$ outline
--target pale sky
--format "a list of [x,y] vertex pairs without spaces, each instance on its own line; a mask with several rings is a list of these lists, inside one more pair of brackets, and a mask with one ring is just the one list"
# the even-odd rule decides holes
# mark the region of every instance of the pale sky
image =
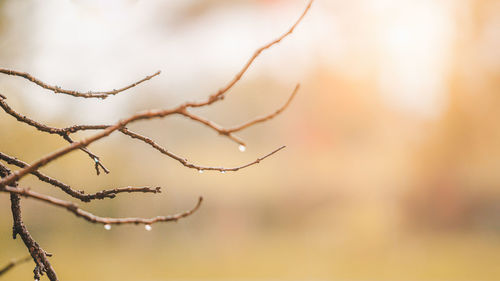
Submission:
[[[13,21],[12,31],[29,24],[30,38],[7,37],[3,44],[27,42],[28,47],[22,50],[27,54],[8,67],[28,72],[51,84],[82,90],[106,90],[117,88],[160,70],[162,75],[139,90],[164,95],[166,105],[204,97],[229,80],[257,48],[275,38],[289,27],[301,13],[306,1],[277,1],[271,5],[255,3],[228,6],[223,4],[188,22],[176,23],[179,13],[193,1],[48,1],[31,1],[33,5],[28,9],[26,3],[10,1],[7,8],[13,18],[23,12],[29,19]],[[316,1],[309,14],[291,37],[258,59],[258,72],[249,71],[248,76],[264,75],[277,80],[286,85],[293,85],[305,77],[320,64],[356,76],[364,66],[363,52],[373,52],[383,62],[378,75],[379,89],[390,106],[425,117],[434,116],[444,107],[442,96],[453,35],[452,15],[453,1],[414,0],[361,0],[348,3],[341,1]],[[127,96],[113,98],[113,103],[103,105],[100,101],[79,101],[78,110],[101,112],[84,118],[87,122],[107,120],[112,121],[124,115],[120,109],[128,102]],[[50,115],[57,115],[58,109],[74,102],[69,99],[47,95],[31,95],[28,106]]]

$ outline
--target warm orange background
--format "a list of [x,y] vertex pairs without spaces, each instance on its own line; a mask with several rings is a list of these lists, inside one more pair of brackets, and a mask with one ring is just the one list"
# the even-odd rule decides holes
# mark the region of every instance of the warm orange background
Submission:
[[[88,191],[131,185],[160,185],[166,191],[159,195],[122,195],[113,200],[98,201],[83,207],[102,216],[149,216],[172,213],[190,208],[201,194],[206,199],[198,214],[177,223],[154,225],[151,233],[137,226],[113,227],[110,231],[77,218],[63,210],[27,199],[23,201],[24,220],[36,240],[48,251],[56,255],[50,260],[63,280],[500,280],[500,6],[497,0],[380,0],[366,1],[318,0],[293,35],[258,59],[238,86],[219,104],[195,112],[228,127],[272,111],[284,103],[297,82],[303,83],[300,93],[288,109],[276,119],[239,133],[249,144],[244,154],[231,142],[200,125],[178,117],[134,124],[132,128],[149,136],[172,151],[202,165],[235,166],[249,162],[279,146],[288,145],[287,149],[258,165],[236,173],[197,173],[158,153],[146,145],[117,134],[89,146],[111,170],[111,174],[97,177],[91,162],[82,152],[75,152],[42,169],[45,173]],[[0,93],[8,97],[9,104],[23,114],[53,126],[110,123],[143,109],[172,107],[184,101],[203,99],[231,79],[256,48],[278,36],[292,24],[307,3],[301,0],[285,1],[205,1],[9,1],[0,1],[0,66],[28,72],[50,84],[85,91],[117,88],[161,69],[162,75],[123,94],[100,101],[55,95],[20,78],[0,76]],[[0,150],[29,162],[67,144],[57,136],[45,135],[0,112]],[[0,194],[0,265],[28,253],[20,240],[12,241],[8,196]],[[21,183],[35,190],[68,199],[66,195],[28,176]],[[32,262],[12,270],[3,280],[32,280]]]

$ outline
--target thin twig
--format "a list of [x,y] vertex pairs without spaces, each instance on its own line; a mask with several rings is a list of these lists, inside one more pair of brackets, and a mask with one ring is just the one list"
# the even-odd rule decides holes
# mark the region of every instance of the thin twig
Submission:
[[227,129],[219,125],[212,121],[203,118],[190,112],[187,108],[183,110],[179,113],[190,119],[203,124],[212,129],[216,131],[221,135],[227,136],[232,140],[241,145],[245,145],[244,141],[239,138],[232,133],[240,131],[256,124],[267,121],[272,119],[284,111],[289,105],[297,93],[300,87],[300,84],[297,84],[294,90],[289,98],[285,104],[280,108],[274,112],[268,115],[260,117],[237,126]]
[[128,135],[132,138],[138,139],[148,144],[160,152],[176,160],[186,167],[198,170],[199,171],[203,171],[208,170],[224,172],[231,171],[236,171],[256,164],[268,157],[281,150],[285,148],[285,146],[282,146],[268,154],[262,157],[261,157],[254,161],[238,167],[231,168],[217,167],[213,167],[201,166],[190,163],[187,159],[181,157],[173,153],[162,147],[155,142],[151,139],[131,131],[125,128],[121,129],[124,134]]
[[[66,193],[71,196],[84,202],[90,202],[91,200],[109,198],[114,198],[117,194],[122,193],[161,193],[161,187],[125,187],[99,191],[99,192],[91,194],[85,194],[83,190],[77,190],[72,188],[68,185],[46,175],[38,171],[34,171],[30,173],[37,177],[40,181],[48,183],[59,188]],[[9,164],[22,168],[28,167],[28,164],[16,158],[0,152],[0,159],[4,160]]]
[[200,107],[208,105],[213,103],[219,100],[223,99],[225,93],[229,91],[243,76],[256,59],[263,51],[272,47],[280,42],[292,33],[302,20],[309,10],[315,0],[310,0],[308,4],[301,15],[293,25],[284,33],[279,37],[267,44],[257,49],[243,67],[227,85],[219,89],[216,93],[211,95],[207,101],[201,102],[189,102],[184,105],[187,107]]
[[[98,175],[100,175],[100,171],[99,167],[103,169],[106,174],[107,174],[110,172],[103,164],[99,157],[87,149],[87,148],[84,147],[79,149],[81,150],[87,154],[95,163],[95,168],[97,176]],[[64,137],[63,138],[70,143],[72,143],[74,142],[72,138],[67,134],[62,136]]]
[[[47,155],[30,164],[0,153],[0,158],[9,163],[17,166],[22,169],[11,173],[9,169],[0,162],[0,192],[10,193],[13,221],[13,237],[20,236],[36,265],[34,272],[35,279],[39,280],[41,275],[46,274],[51,281],[59,280],[47,257],[51,255],[44,251],[30,235],[22,220],[20,205],[21,196],[41,201],[67,210],[75,215],[93,223],[107,224],[142,224],[149,225],[160,222],[176,221],[192,214],[199,208],[202,201],[202,196],[194,208],[185,212],[168,216],[159,216],[151,218],[116,218],[100,217],[79,208],[77,204],[35,192],[27,188],[18,188],[18,180],[31,173],[41,180],[57,187],[74,197],[84,201],[95,199],[111,198],[122,192],[160,192],[160,188],[140,187],[129,187],[106,190],[93,194],[86,194],[82,191],[78,191],[59,181],[43,174],[37,170],[54,160],[77,149],[84,151],[95,163],[96,173],[100,173],[100,168],[108,172],[97,156],[88,150],[87,146],[117,131],[136,139],[143,141],[162,153],[180,162],[187,167],[200,170],[235,171],[254,165],[284,148],[283,146],[262,157],[258,158],[254,161],[245,165],[233,168],[206,167],[195,165],[161,147],[151,139],[128,130],[126,126],[133,122],[179,114],[206,126],[242,145],[245,143],[233,134],[253,125],[270,120],[286,109],[298,91],[298,85],[284,106],[270,114],[247,122],[241,125],[226,129],[189,111],[192,108],[207,106],[215,102],[223,99],[225,94],[237,84],[262,52],[278,43],[291,34],[307,13],[314,0],[310,0],[303,13],[289,30],[276,39],[258,49],[231,81],[214,94],[210,95],[207,100],[199,102],[187,102],[172,109],[156,110],[151,110],[140,112],[111,125],[79,125],[63,128],[56,128],[47,126],[20,114],[10,108],[5,101],[5,97],[0,94],[0,107],[19,121],[34,127],[41,131],[61,136],[70,144]],[[133,87],[158,75],[158,72],[137,82],[117,90],[105,92],[90,92],[86,93],[70,90],[64,90],[57,86],[51,86],[26,73],[0,68],[0,73],[21,77],[49,90],[78,97],[104,99],[109,96],[117,94]],[[84,130],[102,130],[97,133],[75,142],[69,135]]]
[[289,105],[294,98],[300,87],[300,84],[297,84],[297,85],[289,98],[285,104],[280,108],[271,114],[265,116],[259,117],[253,120],[247,122],[238,126],[236,126],[232,128],[226,129],[226,133],[229,134],[240,131],[256,124],[264,122],[272,119],[284,111]]
[[[123,133],[123,129],[128,124],[135,121],[156,118],[160,118],[174,114],[181,114],[190,118],[196,120],[205,124],[201,118],[193,114],[186,111],[186,108],[181,105],[177,108],[164,110],[150,110],[138,113],[111,126],[105,127],[104,130],[95,135],[77,142],[72,142],[70,146],[58,150],[40,159],[34,163],[18,171],[13,172],[13,173],[0,181],[0,186],[4,185],[8,185],[13,181],[15,181],[45,165],[57,158],[70,152],[76,149],[80,149],[84,148],[95,141],[107,136],[118,129]],[[8,107],[5,101],[0,99],[0,106],[5,109],[8,108],[7,112],[17,118],[21,121],[37,128],[37,129],[56,134],[65,134],[71,130],[101,129],[105,126],[102,125],[88,126],[86,125],[69,127],[64,129],[55,128],[44,125],[22,116]],[[209,123],[208,127],[216,126],[215,124]],[[225,130],[219,129],[218,131],[223,131]],[[139,137],[134,138],[141,139]],[[243,166],[247,167],[248,165]]]
[[0,187],[0,192],[6,192],[42,201],[55,206],[61,207],[86,220],[93,223],[106,224],[141,224],[150,225],[155,223],[164,222],[176,221],[192,214],[200,208],[203,198],[200,196],[196,205],[190,210],[177,214],[165,216],[158,216],[151,218],[118,218],[100,217],[82,209],[76,204],[72,202],[66,201],[50,196],[38,193],[26,188],[22,188],[10,186]]
[[61,93],[69,95],[76,97],[91,98],[99,98],[104,99],[110,96],[115,95],[121,92],[125,91],[138,85],[160,74],[161,70],[140,80],[124,87],[119,89],[115,89],[110,91],[98,91],[94,92],[90,91],[85,93],[73,90],[62,89],[61,87],[57,86],[53,86],[49,85],[29,74],[29,73],[0,68],[0,73],[24,78],[36,84],[41,87],[52,91],[57,94],[57,93]]
[[[122,120],[116,124],[107,128],[99,133],[92,136],[73,143],[71,145],[58,150],[40,159],[29,166],[14,172],[10,175],[0,180],[0,186],[4,186],[8,185],[14,181],[16,181],[23,177],[28,173],[30,173],[58,158],[74,150],[88,145],[100,139],[109,135],[116,130],[120,130],[130,123],[139,120],[162,117],[176,113],[177,113],[184,108],[178,108],[171,110],[157,110],[155,111],[151,110],[136,114],[126,119]],[[247,167],[248,165],[242,166]]]
[[[97,126],[85,126],[77,125],[62,129],[48,126],[27,117],[17,112],[8,105],[6,101],[6,97],[0,95],[0,107],[8,114],[12,116],[20,122],[24,123],[33,127],[42,132],[45,132],[51,134],[56,134],[60,136],[68,142],[73,144],[73,141],[69,135],[71,131],[85,130],[89,129],[93,129]],[[104,173],[109,173],[109,171],[104,165],[98,156],[91,152],[87,148],[83,147],[79,148],[88,155],[95,164],[97,176],[100,174],[99,167],[100,167],[106,172]]]
[[190,112],[189,112],[187,108],[185,108],[181,110],[180,109],[179,113],[188,118],[197,122],[201,123],[210,128],[211,128],[216,131],[221,135],[227,136],[229,138],[235,142],[241,145],[245,145],[245,142],[238,137],[230,133],[225,129],[219,125],[212,121],[203,118]]

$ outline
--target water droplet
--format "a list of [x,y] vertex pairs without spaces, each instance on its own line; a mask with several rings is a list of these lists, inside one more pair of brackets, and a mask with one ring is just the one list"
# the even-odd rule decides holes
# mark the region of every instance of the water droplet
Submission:
[[105,230],[110,230],[111,229],[111,225],[109,224],[105,224],[104,227]]
[[94,160],[97,164],[99,161],[99,159],[98,158],[94,158]]
[[200,174],[204,172],[201,168],[200,170],[197,171],[200,173]]
[[242,145],[239,145],[239,149],[242,153],[243,152],[246,150],[246,146]]
[[150,231],[152,230],[152,226],[148,224],[149,225],[145,225],[145,230]]
[[227,172],[224,170],[222,170],[221,173],[224,174]]

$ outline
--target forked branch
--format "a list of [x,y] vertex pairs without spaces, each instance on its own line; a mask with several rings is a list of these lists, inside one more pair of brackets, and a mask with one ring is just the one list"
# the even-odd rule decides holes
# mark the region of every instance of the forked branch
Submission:
[[[79,131],[108,129],[113,125],[77,125],[64,128],[58,128],[39,123],[17,112],[8,105],[5,99],[0,98],[0,106],[7,113],[21,122],[29,125],[43,132],[60,135],[71,144],[75,142],[68,136]],[[272,114],[258,118],[242,125],[230,129],[226,129],[213,122],[191,113],[184,109],[180,109],[172,114],[180,114],[201,123],[223,135],[227,136],[236,142],[241,145],[246,145],[241,139],[233,135],[232,133],[249,127],[255,124],[270,120],[282,112],[289,105],[299,88],[298,84],[285,105]],[[242,168],[216,168],[204,167],[190,163],[184,158],[180,157],[160,146],[151,139],[134,132],[125,127],[119,129],[120,132],[133,138],[144,142],[152,146],[164,154],[178,161],[185,166],[191,168],[199,170],[237,171]],[[98,157],[92,153],[85,147],[80,147],[80,149],[88,154],[96,163],[96,169],[99,175],[97,164],[102,165]],[[247,164],[242,166],[246,167],[251,166]],[[106,172],[107,170],[103,165],[102,167]],[[28,167],[27,163],[24,167]]]
[[[91,194],[87,194],[82,190],[78,190],[74,189],[70,186],[58,180],[48,176],[38,171],[34,171],[30,173],[37,177],[41,181],[52,185],[58,188],[69,195],[84,202],[89,202],[96,199],[114,198],[117,194],[122,193],[161,193],[161,188],[159,187],[151,188],[153,187],[126,187],[103,190],[96,193]],[[0,152],[0,159],[12,165],[22,168],[29,166],[30,165],[16,158]]]
[[[72,130],[83,129],[89,129],[95,126],[75,126],[63,129],[52,127],[46,125],[29,118],[28,117],[17,112],[8,105],[6,101],[6,97],[0,94],[0,107],[8,114],[14,117],[18,121],[26,124],[33,127],[42,132],[45,132],[51,134],[56,134],[60,136],[69,143],[73,143],[74,142],[69,135]],[[109,171],[104,165],[98,156],[91,152],[86,148],[84,147],[80,149],[87,154],[95,164],[96,172],[98,176],[100,173],[99,167],[103,169],[105,173],[109,173]]]
[[[247,164],[231,168],[203,166],[194,164],[162,147],[152,139],[132,131],[127,128],[129,124],[143,120],[162,118],[173,115],[180,115],[204,125],[239,144],[244,145],[243,140],[233,134],[252,126],[273,119],[287,108],[296,95],[299,89],[298,84],[284,105],[268,115],[262,116],[230,128],[225,128],[192,112],[193,108],[208,106],[224,98],[226,93],[232,89],[242,78],[261,53],[277,44],[290,35],[308,12],[314,1],[310,0],[303,12],[294,24],[284,33],[274,40],[256,50],[250,58],[229,82],[205,100],[197,102],[186,102],[174,108],[150,110],[139,112],[110,125],[76,125],[64,128],[51,127],[29,118],[13,110],[6,102],[6,97],[0,94],[0,107],[19,122],[24,123],[46,133],[58,135],[70,144],[59,149],[29,164],[7,154],[0,152],[0,159],[21,169],[12,172],[0,161],[0,193],[9,193],[11,201],[11,210],[13,218],[13,238],[20,236],[36,265],[34,272],[34,280],[39,280],[42,275],[46,274],[51,281],[58,281],[57,276],[48,259],[51,255],[44,251],[31,236],[22,220],[20,201],[22,197],[33,199],[64,209],[83,219],[93,223],[104,224],[107,230],[113,224],[144,224],[149,231],[153,223],[176,221],[191,215],[198,210],[204,198],[199,197],[197,204],[190,210],[172,215],[147,218],[114,218],[97,216],[81,208],[75,203],[36,192],[28,188],[18,187],[18,181],[30,173],[42,181],[58,188],[72,197],[85,202],[97,199],[113,198],[120,193],[161,193],[160,187],[126,187],[103,190],[92,194],[88,194],[56,179],[41,173],[38,169],[75,150],[80,149],[88,155],[94,163],[97,174],[102,170],[108,173],[108,169],[103,165],[98,156],[89,150],[88,146],[95,142],[108,136],[116,131],[147,144],[163,154],[179,162],[186,167],[202,171],[209,170],[222,172],[235,171],[257,164],[286,147],[285,145]],[[109,91],[83,92],[65,89],[45,83],[28,73],[0,68],[0,74],[4,74],[23,78],[45,89],[58,93],[85,98],[99,98],[104,99],[132,88],[160,74],[160,72],[155,73],[127,86]],[[79,140],[74,140],[71,135],[78,131],[97,130],[95,134]],[[19,261],[14,261],[0,270],[1,275],[27,258]]]

